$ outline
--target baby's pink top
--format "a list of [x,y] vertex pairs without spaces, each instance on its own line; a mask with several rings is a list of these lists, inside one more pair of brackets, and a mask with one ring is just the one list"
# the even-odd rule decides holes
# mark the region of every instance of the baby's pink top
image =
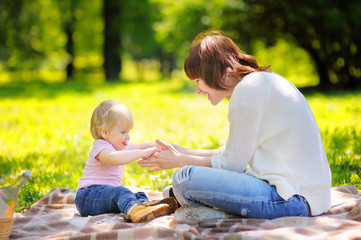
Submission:
[[[124,165],[111,165],[104,163],[100,161],[95,158],[101,151],[105,149],[109,149],[117,151],[107,140],[99,139],[94,142],[93,148],[90,150],[89,156],[84,169],[82,178],[79,180],[77,190],[91,185],[104,185],[119,186],[122,184],[123,178],[124,169]],[[125,150],[129,149],[130,145],[129,144]]]

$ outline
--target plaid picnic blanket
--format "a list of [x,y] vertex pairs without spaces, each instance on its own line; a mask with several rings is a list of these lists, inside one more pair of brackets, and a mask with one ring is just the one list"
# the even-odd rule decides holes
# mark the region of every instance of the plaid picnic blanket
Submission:
[[[54,189],[44,197],[32,205],[26,213],[16,213],[16,218],[11,232],[10,239],[136,239],[361,239],[361,193],[353,186],[341,186],[332,189],[332,206],[328,213],[315,217],[288,217],[271,220],[259,219],[229,218],[206,220],[193,224],[175,221],[174,216],[164,216],[145,223],[132,223],[125,220],[123,214],[106,214],[89,217],[81,217],[78,213],[74,204],[75,190],[59,188]],[[141,189],[148,195],[149,199],[160,199],[162,194],[154,191],[148,191]],[[133,192],[140,189],[132,188]]]

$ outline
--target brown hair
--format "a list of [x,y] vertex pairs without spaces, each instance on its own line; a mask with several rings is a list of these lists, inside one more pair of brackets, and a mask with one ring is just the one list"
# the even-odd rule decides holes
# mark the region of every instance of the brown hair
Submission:
[[209,87],[220,90],[224,90],[232,86],[227,85],[225,82],[226,76],[236,81],[234,86],[248,74],[257,71],[270,71],[269,67],[259,67],[256,60],[253,56],[248,55],[241,51],[231,39],[222,35],[221,31],[206,31],[208,32],[201,33],[195,38],[191,45],[189,53],[184,63],[184,70],[188,78],[192,80],[197,79],[202,79]]

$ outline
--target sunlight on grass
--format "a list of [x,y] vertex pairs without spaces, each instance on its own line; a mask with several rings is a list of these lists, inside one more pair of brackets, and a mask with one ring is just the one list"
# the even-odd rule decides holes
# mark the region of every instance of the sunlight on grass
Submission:
[[331,169],[333,175],[332,180],[332,184],[337,186],[338,185],[351,184],[356,185],[360,190],[361,186],[360,175],[361,177],[361,145],[360,141],[361,135],[361,128],[360,124],[361,120],[361,107],[359,103],[361,102],[361,92],[346,93],[330,93],[326,95],[320,94],[313,94],[307,97],[309,103],[314,113],[317,122],[320,128],[328,158],[330,163]]
[[[0,185],[10,184],[23,169],[30,169],[33,175],[29,183],[20,192],[18,209],[33,203],[54,188],[61,187],[75,189],[93,141],[89,131],[89,122],[93,109],[103,100],[112,99],[128,106],[134,115],[134,128],[130,133],[132,142],[152,142],[157,138],[187,147],[198,148],[218,148],[226,143],[228,132],[227,112],[228,104],[226,99],[217,106],[212,106],[205,97],[194,94],[192,82],[170,81],[135,83],[104,83],[98,82],[50,83],[14,83],[0,86],[0,172],[1,178]],[[359,105],[361,98],[361,92],[352,93],[341,92],[326,94],[312,94],[306,95],[320,128],[333,174],[333,186],[348,184],[353,184],[361,188],[360,180],[361,132],[360,122],[361,118],[361,109]],[[161,190],[166,186],[171,184],[173,170],[164,171],[148,174],[146,169],[141,168],[134,162],[125,167],[124,185],[132,185],[154,190]]]

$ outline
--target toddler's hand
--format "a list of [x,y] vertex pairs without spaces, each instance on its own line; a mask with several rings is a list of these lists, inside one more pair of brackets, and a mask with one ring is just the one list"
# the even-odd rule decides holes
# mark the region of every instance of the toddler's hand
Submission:
[[149,148],[143,149],[143,153],[144,153],[142,158],[145,159],[147,159],[153,155],[153,154],[158,153],[160,152],[158,148],[156,147],[151,147]]
[[157,149],[157,151],[158,153],[163,151],[164,150],[159,144],[155,143],[154,142],[154,147],[158,148]]

